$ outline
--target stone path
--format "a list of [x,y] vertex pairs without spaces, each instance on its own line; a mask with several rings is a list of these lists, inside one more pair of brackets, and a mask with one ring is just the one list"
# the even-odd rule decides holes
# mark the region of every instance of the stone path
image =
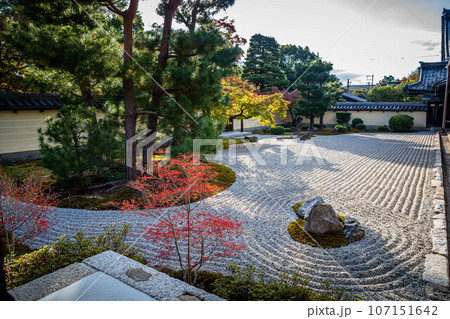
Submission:
[[[434,156],[432,149],[433,135],[426,133],[408,134],[357,134],[334,136],[320,136],[312,139],[324,162],[314,160],[304,161],[303,165],[295,165],[304,144],[300,143],[289,146],[286,166],[281,164],[280,157],[287,152],[283,145],[293,142],[284,140],[264,139],[259,153],[265,165],[255,163],[245,145],[238,145],[236,150],[237,162],[230,166],[237,172],[237,180],[235,184],[217,197],[208,199],[217,214],[224,214],[245,223],[245,234],[243,240],[247,247],[240,259],[232,260],[243,265],[250,263],[265,270],[268,275],[274,276],[282,271],[299,272],[311,278],[311,287],[319,288],[322,282],[327,281],[336,286],[343,286],[347,291],[364,295],[369,300],[425,300],[425,285],[421,280],[425,256],[430,250],[430,236],[432,201],[431,179]],[[359,242],[342,248],[325,250],[304,245],[292,240],[287,232],[287,227],[296,217],[291,207],[297,202],[321,195],[340,214],[357,218],[366,230],[366,237]],[[130,222],[137,234],[149,221],[131,214],[122,215],[118,212],[95,212],[59,209],[53,229],[35,242],[36,246],[52,243],[62,234],[73,234],[80,229],[91,235],[101,234],[102,227],[115,223]],[[153,244],[142,238],[136,245],[144,250],[144,255],[150,258],[156,255]],[[231,260],[215,261],[204,269],[222,271]],[[229,155],[226,150],[220,163],[229,164]]]

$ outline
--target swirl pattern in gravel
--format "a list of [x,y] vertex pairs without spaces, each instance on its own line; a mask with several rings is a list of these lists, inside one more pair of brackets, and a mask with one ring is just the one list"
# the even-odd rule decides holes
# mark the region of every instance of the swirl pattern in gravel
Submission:
[[[324,162],[305,160],[299,166],[298,159],[302,152],[303,143],[296,143],[285,148],[291,141],[272,139],[261,140],[259,153],[264,163],[258,163],[245,146],[235,147],[236,161],[230,165],[230,151],[224,151],[222,158],[217,161],[233,168],[237,175],[237,182],[216,197],[207,200],[217,214],[222,214],[244,222],[245,234],[242,241],[248,246],[239,259],[217,260],[207,265],[206,270],[224,272],[227,264],[233,262],[243,265],[250,263],[265,270],[270,277],[282,272],[299,272],[311,278],[311,287],[319,289],[323,281],[328,281],[334,286],[342,286],[346,291],[362,295],[369,300],[426,300],[425,285],[421,280],[425,255],[429,252],[431,245],[429,237],[432,202],[431,176],[434,157],[433,144],[434,134],[421,132],[408,134],[355,134],[317,137],[312,140]],[[335,249],[320,249],[301,244],[292,240],[287,232],[287,225],[297,218],[291,208],[295,203],[320,195],[340,214],[357,218],[366,231],[366,237],[357,243]],[[136,215],[110,211],[94,212],[58,208],[52,229],[34,242],[36,247],[53,242],[63,234],[73,235],[78,230],[83,230],[90,235],[99,235],[105,226],[115,223],[131,223],[135,233],[139,233],[152,222]],[[142,238],[137,238],[136,246],[142,249],[146,257],[152,259],[156,254],[154,244]],[[175,259],[164,262],[177,265]]]

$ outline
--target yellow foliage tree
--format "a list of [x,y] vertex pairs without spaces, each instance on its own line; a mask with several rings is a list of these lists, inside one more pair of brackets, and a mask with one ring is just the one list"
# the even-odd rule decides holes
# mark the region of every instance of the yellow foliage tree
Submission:
[[259,93],[255,86],[237,76],[225,77],[221,82],[223,94],[228,95],[230,103],[227,107],[217,108],[215,111],[215,116],[220,117],[226,117],[233,121],[235,119],[240,120],[258,118],[258,122],[263,126],[275,126],[275,120],[274,115],[279,114],[281,118],[285,118],[288,109],[289,101],[286,101],[281,93],[269,94],[263,94]]

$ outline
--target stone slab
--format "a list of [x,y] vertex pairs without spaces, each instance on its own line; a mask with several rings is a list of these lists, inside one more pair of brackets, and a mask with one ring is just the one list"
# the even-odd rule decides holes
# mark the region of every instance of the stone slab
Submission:
[[75,282],[92,274],[96,271],[84,264],[76,263],[46,275],[45,275],[26,284],[9,291],[9,292],[17,301],[36,301],[52,293],[70,285]]
[[430,300],[437,301],[450,301],[450,292],[449,288],[447,288],[428,283],[425,288],[425,292],[427,296]]
[[431,183],[432,187],[443,187],[443,182],[441,181],[436,180],[432,180]]
[[441,230],[446,231],[447,229],[447,221],[445,217],[445,214],[438,214],[434,216],[438,216],[435,218],[433,216],[433,232],[436,228],[436,230]]
[[[202,300],[209,301],[221,301],[223,299],[180,281],[169,276],[121,255],[111,251],[108,251],[101,254],[88,258],[82,262],[91,267],[107,274],[146,294],[158,300],[167,301],[179,301],[180,296],[188,294],[197,297]],[[151,275],[147,281],[136,281],[125,274],[131,269],[141,269]]]
[[449,277],[448,270],[449,262],[447,257],[439,255],[430,254],[426,256],[425,263],[425,270],[423,274],[423,280],[429,283],[444,287],[449,288],[450,284],[449,283]]
[[434,213],[445,213],[445,202],[444,200],[438,201],[440,200],[436,200],[434,204]]
[[448,250],[447,233],[445,229],[438,229],[434,228],[431,233],[432,239],[432,248],[434,252],[444,256],[448,256]]
[[41,299],[41,301],[156,301],[156,300],[112,277],[101,272],[96,272],[68,286]]

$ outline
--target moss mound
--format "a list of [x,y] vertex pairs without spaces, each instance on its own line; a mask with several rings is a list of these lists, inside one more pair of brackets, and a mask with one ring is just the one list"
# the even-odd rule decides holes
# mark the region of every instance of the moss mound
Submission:
[[[336,248],[348,245],[349,243],[345,236],[343,232],[334,231],[332,232],[328,232],[324,234],[308,233],[303,230],[306,221],[300,218],[298,220],[293,222],[289,224],[288,228],[288,232],[295,241],[315,247],[332,248]],[[299,209],[306,201],[303,201],[296,204],[292,207],[295,213],[297,214]],[[346,217],[338,214],[337,215],[339,221],[343,224]]]
[[[109,203],[121,203],[121,202],[133,199],[139,199],[141,196],[139,192],[126,184],[124,184],[111,191],[93,191],[86,194],[82,194],[69,196],[60,196],[58,207],[97,211],[112,210],[117,210],[120,208]],[[214,180],[212,180],[212,184],[213,184],[226,189],[230,187],[236,180],[236,174],[232,169],[226,166],[214,163],[207,163],[211,165],[218,174]],[[217,194],[211,194],[212,196]]]
[[209,165],[213,167],[216,172],[218,172],[218,174],[214,180],[213,181],[214,184],[221,187],[229,188],[236,180],[236,175],[234,171],[230,168],[226,166],[220,164],[212,163],[208,163]]

